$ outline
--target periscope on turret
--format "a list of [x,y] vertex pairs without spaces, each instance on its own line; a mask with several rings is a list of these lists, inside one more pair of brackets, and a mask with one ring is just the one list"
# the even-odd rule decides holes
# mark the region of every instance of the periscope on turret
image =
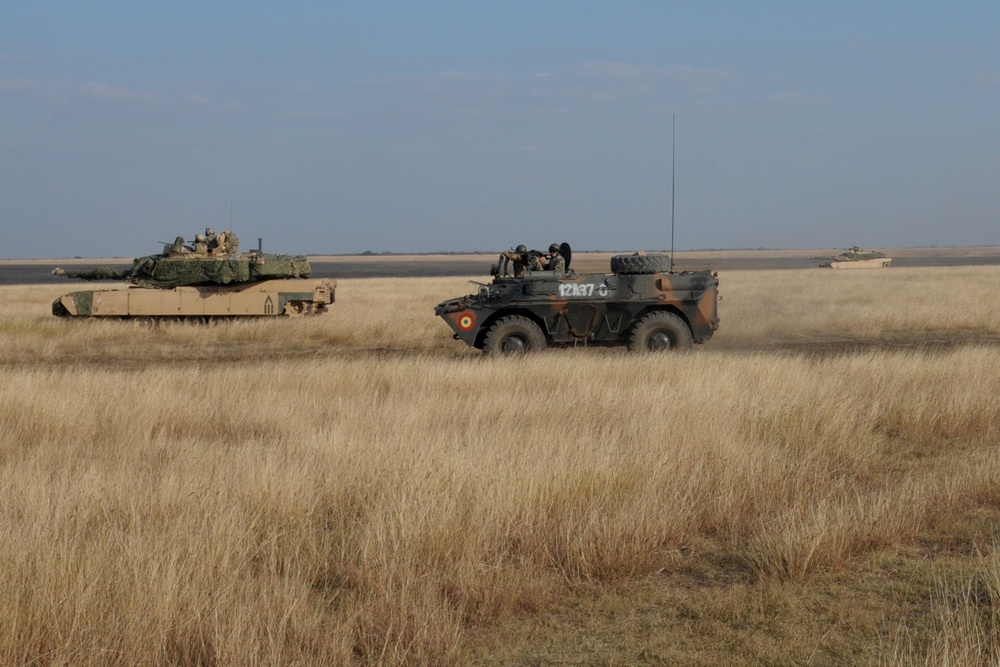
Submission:
[[124,280],[124,288],[73,292],[57,299],[53,304],[53,315],[65,317],[91,317],[204,319],[214,317],[261,316],[293,316],[323,313],[334,300],[335,281],[310,279],[311,269],[307,257],[265,253],[260,249],[237,255],[238,239],[234,233],[227,231],[214,236],[212,245],[198,239],[195,246],[203,251],[194,251],[178,236],[173,243],[164,243],[164,250],[158,254],[136,258],[129,269],[124,270],[108,267],[80,270],[53,269],[53,274],[85,280]]

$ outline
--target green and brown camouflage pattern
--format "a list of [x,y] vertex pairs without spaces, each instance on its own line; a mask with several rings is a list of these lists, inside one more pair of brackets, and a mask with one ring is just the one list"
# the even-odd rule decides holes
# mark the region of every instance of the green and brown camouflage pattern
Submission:
[[838,261],[853,261],[885,258],[885,254],[881,251],[861,249],[858,245],[853,247],[833,258]]
[[135,259],[130,269],[122,270],[111,267],[101,267],[83,270],[70,270],[56,269],[56,274],[86,280],[125,280],[140,287],[157,288],[171,288],[186,285],[228,284],[258,281],[279,278],[308,278],[312,272],[307,257],[252,252],[239,255],[225,255],[217,256],[194,253],[146,256]]
[[580,345],[630,345],[638,324],[652,313],[670,313],[681,319],[690,333],[689,342],[702,343],[710,339],[719,326],[718,307],[718,278],[716,273],[705,270],[677,272],[666,271],[641,274],[591,274],[559,273],[552,271],[526,271],[522,277],[495,276],[491,284],[481,284],[477,293],[445,301],[434,310],[453,330],[456,338],[477,349],[484,349],[487,335],[497,321],[513,315],[526,318],[538,326],[544,336],[546,345],[557,346]]

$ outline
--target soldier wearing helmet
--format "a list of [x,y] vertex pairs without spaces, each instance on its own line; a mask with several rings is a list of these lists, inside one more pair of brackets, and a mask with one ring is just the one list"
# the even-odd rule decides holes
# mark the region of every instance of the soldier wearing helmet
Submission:
[[545,270],[550,270],[562,273],[565,273],[566,269],[565,259],[561,256],[559,244],[554,243],[549,246],[549,259],[545,266]]
[[208,252],[212,253],[214,254],[218,245],[218,239],[214,231],[211,227],[206,227],[204,234]]
[[191,249],[189,246],[185,245],[185,240],[182,236],[177,236],[172,244],[164,243],[164,250],[161,256],[168,257],[187,252]]
[[208,247],[206,239],[206,235],[200,233],[195,235],[194,253],[207,254],[208,250]]
[[506,262],[513,262],[514,277],[523,277],[526,269],[533,269],[540,268],[532,265],[531,254],[524,244],[519,244],[514,250],[501,252],[501,259],[504,264],[504,274],[506,274]]

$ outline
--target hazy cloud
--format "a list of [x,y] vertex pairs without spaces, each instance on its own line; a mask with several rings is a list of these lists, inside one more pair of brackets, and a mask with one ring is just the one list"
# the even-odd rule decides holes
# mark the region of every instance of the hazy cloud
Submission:
[[118,102],[134,102],[164,104],[172,101],[169,96],[139,91],[113,85],[105,82],[94,81],[84,83],[79,85],[79,90],[84,96],[100,100]]
[[39,59],[38,55],[34,53],[22,53],[0,52],[0,64],[25,64],[37,62]]
[[203,95],[196,92],[191,92],[187,93],[182,93],[179,97],[180,101],[185,104],[199,106],[209,105],[209,100]]
[[435,72],[402,79],[383,80],[374,84],[387,91],[399,89],[408,91],[410,108],[415,112],[451,113],[466,116],[483,116],[500,108],[517,109],[533,108],[533,113],[557,112],[564,113],[573,105],[586,101],[607,102],[624,96],[647,95],[680,87],[693,92],[704,94],[722,86],[744,84],[749,78],[741,72],[676,65],[664,66],[616,61],[582,63],[560,70],[544,70],[525,76],[489,71],[473,71],[455,70]]
[[[75,102],[92,101],[121,106],[169,107],[174,105],[201,107],[213,106],[213,101],[205,94],[197,90],[186,89],[175,92],[166,92],[143,90],[113,84],[106,81],[93,81],[79,82],[68,80],[5,79],[0,81],[0,94],[29,94],[39,99],[55,101],[61,104],[71,104]],[[225,108],[242,108],[239,102],[229,102],[219,105]]]
[[1000,72],[996,71],[983,71],[981,70],[973,72],[967,77],[969,81],[978,86],[985,88],[1000,88]]
[[624,81],[670,81],[700,86],[715,86],[747,82],[747,77],[744,73],[736,71],[694,67],[681,65],[658,66],[649,64],[641,64],[613,61],[583,63],[573,69],[576,73],[597,78]]
[[781,105],[801,107],[813,106],[827,103],[830,99],[828,95],[798,91],[782,91],[774,94],[770,96],[772,101]]
[[409,78],[386,81],[381,84],[389,90],[399,87],[408,92],[410,108],[419,113],[448,113],[466,116],[480,116],[497,107],[503,101],[516,93],[518,86],[517,81],[508,75],[492,72],[466,71],[442,71]]
[[315,83],[304,81],[254,81],[244,86],[249,90],[256,92],[287,94],[304,94],[316,92],[318,88]]
[[35,89],[37,84],[33,81],[24,79],[11,79],[9,80],[0,80],[0,92],[13,93]]

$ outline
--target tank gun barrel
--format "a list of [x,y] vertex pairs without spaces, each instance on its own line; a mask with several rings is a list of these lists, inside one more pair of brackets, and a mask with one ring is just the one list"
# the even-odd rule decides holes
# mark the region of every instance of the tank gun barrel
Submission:
[[90,269],[68,270],[56,267],[52,272],[55,275],[64,276],[68,278],[75,278],[89,281],[94,280],[124,280],[129,278],[131,274],[131,269],[119,269],[104,266]]

